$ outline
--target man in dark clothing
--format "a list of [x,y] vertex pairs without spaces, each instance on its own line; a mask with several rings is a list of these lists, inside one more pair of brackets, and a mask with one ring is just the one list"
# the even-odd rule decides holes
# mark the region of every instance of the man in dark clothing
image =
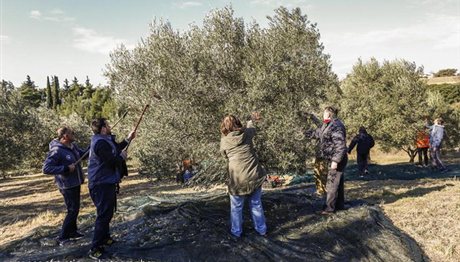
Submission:
[[69,241],[81,238],[83,235],[77,231],[77,218],[79,213],[80,203],[80,193],[81,185],[84,181],[83,171],[80,164],[75,165],[74,163],[85,153],[85,150],[81,150],[74,142],[74,134],[73,130],[67,127],[58,128],[57,134],[57,138],[51,141],[49,145],[49,152],[43,165],[43,173],[53,175],[55,176],[55,182],[64,198],[65,204],[67,209],[67,213],[62,226],[61,232],[57,240],[61,246]]
[[354,147],[357,145],[357,161],[359,173],[360,176],[363,176],[364,174],[368,174],[368,160],[370,149],[375,145],[373,137],[369,134],[367,132],[365,128],[364,127],[360,127],[359,129],[359,133],[353,138],[348,148],[348,153],[350,154]]
[[326,215],[335,212],[335,211],[344,209],[344,172],[348,159],[347,155],[346,136],[346,129],[342,122],[336,117],[337,113],[336,109],[332,107],[326,107],[323,113],[323,124],[317,131],[320,141],[320,151],[324,159],[325,159],[330,163],[326,187],[327,194],[326,201],[326,207],[320,214]]
[[92,129],[94,134],[91,140],[88,169],[88,183],[90,194],[97,211],[94,234],[89,255],[91,258],[98,259],[102,258],[104,254],[104,246],[111,246],[114,242],[110,235],[109,225],[114,213],[116,205],[116,195],[117,185],[120,181],[121,177],[121,168],[127,157],[127,152],[123,150],[135,136],[135,132],[133,130],[126,139],[120,143],[116,143],[114,137],[111,133],[111,127],[106,119],[102,118],[93,120]]

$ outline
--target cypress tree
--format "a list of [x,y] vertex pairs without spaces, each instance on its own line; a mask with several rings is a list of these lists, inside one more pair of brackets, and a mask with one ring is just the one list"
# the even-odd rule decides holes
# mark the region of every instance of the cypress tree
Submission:
[[59,81],[57,76],[54,76],[53,87],[54,91],[53,98],[53,109],[57,109],[57,106],[61,104],[60,102],[59,89],[60,89],[59,85]]
[[47,81],[46,92],[46,96],[47,108],[50,109],[52,108],[53,104],[53,100],[52,96],[51,87],[50,83],[49,76],[47,76]]

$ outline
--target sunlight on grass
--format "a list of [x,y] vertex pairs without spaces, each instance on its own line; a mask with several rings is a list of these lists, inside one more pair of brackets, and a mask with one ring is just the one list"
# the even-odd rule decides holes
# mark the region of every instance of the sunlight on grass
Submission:
[[20,239],[32,234],[36,231],[37,228],[44,227],[58,227],[62,221],[64,217],[64,213],[57,213],[54,211],[47,210],[46,212],[40,213],[33,216],[24,220],[19,220],[15,219],[14,214],[11,218],[11,223],[4,225],[0,228],[0,234],[2,237],[0,240],[0,247],[12,241]]
[[460,238],[460,212],[460,181],[449,180],[451,181],[444,181],[432,182],[432,186],[437,185],[446,186],[441,190],[434,191],[417,197],[407,198],[403,198],[392,203],[384,204],[383,208],[388,217],[392,220],[394,224],[414,238],[422,247],[430,258],[434,261],[457,261],[460,256],[460,244],[458,241]]

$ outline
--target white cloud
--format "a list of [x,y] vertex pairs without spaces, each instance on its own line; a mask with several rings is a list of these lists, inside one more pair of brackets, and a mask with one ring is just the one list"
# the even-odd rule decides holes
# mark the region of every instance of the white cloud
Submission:
[[65,12],[60,9],[54,9],[47,13],[49,13],[49,15],[44,15],[38,10],[32,10],[30,13],[30,18],[38,20],[43,20],[55,22],[59,22],[74,21],[75,19],[76,18],[65,16]]
[[123,39],[116,38],[112,36],[105,36],[98,34],[95,30],[87,28],[81,27],[74,27],[73,30],[74,37],[73,46],[78,49],[92,53],[108,54],[115,49],[118,45],[124,44],[128,48],[132,48],[135,46],[127,42],[127,40]]
[[193,1],[185,1],[187,2],[175,3],[175,5],[179,8],[183,9],[187,8],[192,7],[202,6],[202,3],[201,2]]
[[40,11],[38,10],[34,10],[30,11],[30,18],[35,19],[41,19],[42,15]]
[[438,40],[440,41],[432,48],[438,49],[455,48],[457,48],[458,51],[460,49],[460,27],[459,30],[456,32],[459,32],[458,34],[453,34],[443,39]]
[[357,47],[366,47],[372,45],[391,45],[395,43],[408,43],[412,42],[416,43],[422,41],[428,41],[433,44],[434,47],[460,47],[460,32],[459,28],[460,22],[460,16],[432,15],[428,15],[425,21],[403,27],[385,30],[377,30],[364,33],[345,32],[341,34],[337,34],[328,38],[323,42],[330,44],[337,43],[348,46]]
[[408,0],[408,2],[411,6],[416,7],[427,7],[431,9],[432,10],[445,10],[458,8],[459,4],[458,0]]
[[341,78],[345,77],[359,57],[365,61],[372,57],[382,60],[404,59],[417,62],[417,65],[424,65],[427,71],[434,70],[445,67],[447,62],[445,61],[460,61],[452,57],[460,57],[460,16],[456,16],[435,14],[427,14],[424,19],[415,23],[391,29],[383,29],[359,33],[355,31],[340,32],[336,32],[329,34],[322,34],[322,40],[324,43],[327,53],[331,54],[331,59],[333,63],[333,69]]

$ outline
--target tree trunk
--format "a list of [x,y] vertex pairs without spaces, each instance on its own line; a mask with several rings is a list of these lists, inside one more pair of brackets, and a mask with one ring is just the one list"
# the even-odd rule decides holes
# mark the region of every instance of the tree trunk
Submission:
[[409,158],[409,163],[414,163],[415,158],[417,154],[417,149],[413,149],[410,147],[406,148],[408,149],[403,149],[408,155],[410,159]]

